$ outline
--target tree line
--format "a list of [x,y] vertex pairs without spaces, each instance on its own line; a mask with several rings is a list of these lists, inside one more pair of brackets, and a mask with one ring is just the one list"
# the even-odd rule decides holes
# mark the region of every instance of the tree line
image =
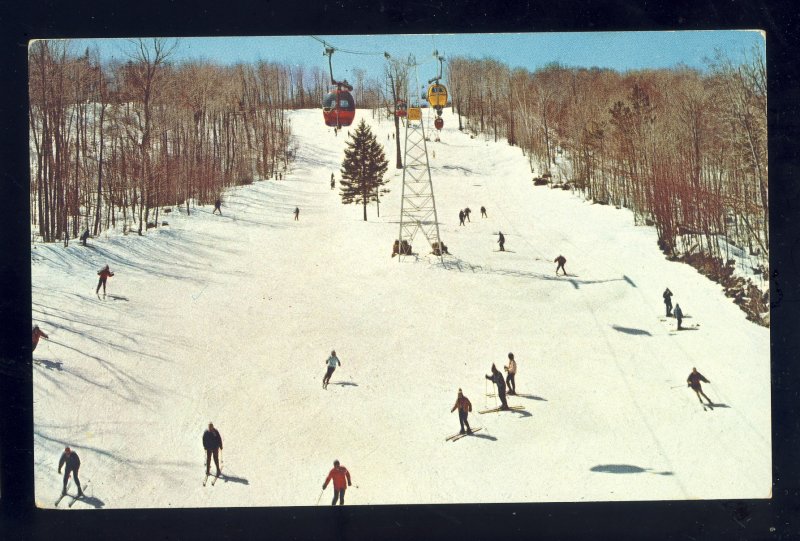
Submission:
[[[293,156],[291,130],[285,110],[302,107],[319,107],[328,83],[321,69],[308,70],[267,62],[222,66],[202,61],[175,63],[171,61],[177,42],[160,39],[130,41],[127,60],[101,64],[98,51],[72,52],[69,41],[45,40],[33,42],[29,49],[29,121],[31,157],[30,209],[35,234],[44,242],[67,241],[87,229],[94,235],[120,225],[125,232],[159,226],[160,207],[185,204],[188,214],[190,200],[203,204],[214,201],[225,187],[250,183],[257,179],[273,178],[285,171]],[[370,91],[361,89],[361,95],[367,100]]]
[[[459,129],[519,146],[530,162],[532,172],[538,170],[553,181],[580,192],[594,202],[632,209],[636,222],[655,226],[661,248],[671,257],[688,259],[718,280],[732,273],[732,250],[745,251],[760,263],[758,268],[764,280],[768,279],[769,235],[766,68],[761,51],[752,50],[741,64],[735,64],[719,51],[703,71],[686,67],[622,72],[596,68],[570,68],[555,63],[534,71],[511,69],[494,59],[452,58],[449,63],[448,78],[454,112],[458,114]],[[767,292],[760,296],[752,312],[766,312]]]

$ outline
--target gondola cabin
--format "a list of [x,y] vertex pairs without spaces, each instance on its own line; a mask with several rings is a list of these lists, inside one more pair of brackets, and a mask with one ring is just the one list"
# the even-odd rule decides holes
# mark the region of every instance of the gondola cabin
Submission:
[[430,105],[438,110],[446,106],[448,97],[446,88],[443,84],[436,83],[429,86],[427,93],[427,100]]
[[340,128],[350,126],[353,121],[355,114],[355,102],[350,92],[342,89],[335,89],[326,95],[322,103],[324,119],[327,126]]
[[397,100],[395,108],[395,112],[396,116],[401,117],[405,117],[407,114],[407,106],[406,102],[402,100]]

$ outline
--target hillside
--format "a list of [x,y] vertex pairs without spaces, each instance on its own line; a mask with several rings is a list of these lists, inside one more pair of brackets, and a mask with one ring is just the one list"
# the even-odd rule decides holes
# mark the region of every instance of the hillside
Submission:
[[[347,492],[347,505],[375,504],[749,498],[769,498],[771,483],[769,330],[749,322],[718,286],[687,265],[667,261],[657,247],[654,229],[634,226],[628,211],[588,203],[565,191],[533,186],[527,160],[517,148],[462,134],[447,110],[441,141],[428,143],[442,238],[452,254],[441,266],[420,237],[413,244],[419,258],[390,258],[400,212],[401,172],[395,169],[390,122],[377,123],[368,111],[358,111],[388,148],[391,181],[378,218],[373,204],[364,223],[360,206],[344,206],[329,184],[331,171],[338,178],[346,135],[325,127],[318,109],[290,114],[298,150],[296,162],[282,181],[264,181],[230,190],[223,197],[222,216],[211,215],[213,207],[176,208],[164,218],[170,224],[141,236],[110,233],[89,241],[89,247],[34,244],[32,251],[33,316],[49,337],[34,352],[35,479],[37,505],[51,508],[62,486],[55,468],[65,444],[79,452],[88,497],[71,508],[90,508],[314,505],[335,457],[351,471],[354,487]],[[517,389],[530,397],[509,397],[524,412],[476,413],[495,402],[485,377],[493,363],[504,365],[509,351],[518,361]],[[224,478],[203,488],[202,432],[211,420],[223,435]],[[459,387],[474,403],[469,423],[484,430],[453,443],[444,439],[458,430],[457,413],[450,413]],[[676,333],[674,320],[663,321],[662,291],[669,286],[694,329]],[[707,412],[684,382],[694,366],[712,382],[703,388],[717,406]],[[108,263],[113,272],[106,299],[95,297],[96,271]],[[321,388],[324,363],[332,348],[342,361],[326,391]],[[563,253],[569,277],[556,276],[554,258]],[[459,227],[458,210],[470,206],[471,222]],[[497,252],[497,230],[505,234],[507,253]],[[319,502],[329,503],[330,486]]]

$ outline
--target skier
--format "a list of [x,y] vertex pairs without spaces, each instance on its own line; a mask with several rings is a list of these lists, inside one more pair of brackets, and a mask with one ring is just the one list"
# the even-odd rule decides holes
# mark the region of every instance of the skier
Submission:
[[299,220],[299,207],[296,207],[294,211],[294,219],[295,221]]
[[470,434],[473,433],[468,422],[468,413],[472,411],[472,405],[468,398],[464,396],[461,389],[459,389],[456,402],[451,410],[451,413],[457,409],[458,409],[458,413],[460,425],[460,434],[464,434],[466,425],[466,432]]
[[222,215],[221,210],[221,201],[218,197],[215,202],[214,209],[211,214],[216,214],[214,213],[219,212],[220,216]]
[[83,246],[87,246],[87,240],[89,237],[89,232],[87,228],[82,234],[80,237],[80,240]]
[[331,173],[330,186],[330,187],[332,191],[335,187],[335,182],[334,173]]
[[708,401],[709,405],[713,406],[712,402],[705,394],[702,390],[701,382],[712,383],[707,379],[693,367],[692,371],[687,379],[687,386],[692,388],[696,393],[699,401],[702,403],[701,395]]
[[216,475],[218,478],[221,474],[219,463],[219,451],[223,449],[222,439],[218,430],[214,427],[213,423],[210,422],[206,431],[204,431],[202,439],[204,449],[206,450],[206,475],[210,475],[210,464],[212,456],[216,467]]
[[471,212],[471,209],[468,207],[464,209],[464,215],[467,221],[471,221],[469,217]]
[[[336,505],[337,499],[339,500],[339,505],[343,505],[344,501],[344,496],[347,486],[352,486],[351,479],[349,472],[344,466],[341,466],[339,460],[334,460],[334,466],[330,471],[322,487],[323,490],[325,490],[329,482],[333,480],[333,489],[334,493],[332,503],[332,505]],[[345,486],[345,480],[347,483]]]
[[399,240],[395,240],[393,244],[392,254],[391,257],[394,257],[395,255],[399,255],[400,248],[400,244]]
[[464,221],[465,217],[465,214],[463,210],[460,210],[459,212],[459,216],[460,226],[461,226],[465,225]]
[[49,340],[49,336],[45,333],[36,325],[32,328],[32,351],[36,351],[35,350],[38,344],[40,338],[42,337]]
[[108,278],[114,276],[114,273],[109,270],[109,265],[105,265],[105,267],[96,273],[100,276],[98,284],[96,289],[96,293],[99,298],[99,290],[102,285],[104,293],[104,298],[106,294],[106,283]]
[[672,309],[672,303],[671,298],[673,294],[667,287],[663,294],[663,301],[666,307],[666,317],[670,317]]
[[482,205],[480,209],[481,215],[481,217],[484,218],[488,217],[486,212],[486,208],[483,206]]
[[507,410],[509,409],[508,405],[506,401],[506,389],[505,382],[502,376],[499,372],[494,364],[492,364],[491,371],[491,375],[486,375],[485,377],[496,384],[497,388],[498,395],[502,404],[500,408],[502,410]]
[[332,350],[330,357],[326,361],[327,366],[328,364],[327,370],[323,379],[323,389],[326,389],[332,375],[337,365],[341,367],[341,363],[336,354],[335,350]]
[[504,366],[504,370],[509,373],[506,378],[506,382],[508,387],[508,394],[515,395],[515,375],[517,371],[517,366],[514,357],[513,353],[508,353],[509,362],[508,366]]
[[78,472],[80,467],[80,460],[77,454],[68,447],[66,447],[60,458],[58,468],[58,473],[61,473],[61,469],[65,466],[65,470],[63,480],[62,496],[66,495],[67,484],[71,473],[78,489],[78,497],[84,497],[78,476]]
[[674,313],[675,317],[677,320],[677,330],[682,330],[682,327],[683,313],[681,309],[679,304],[676,304],[675,307]]
[[499,232],[499,236],[498,243],[500,247],[500,251],[505,251],[504,248],[505,239],[502,233],[503,232]]
[[564,275],[567,275],[564,266],[566,262],[566,258],[565,258],[561,255],[560,255],[553,261],[558,263],[556,271],[556,274],[558,274],[558,270],[560,269],[563,271]]

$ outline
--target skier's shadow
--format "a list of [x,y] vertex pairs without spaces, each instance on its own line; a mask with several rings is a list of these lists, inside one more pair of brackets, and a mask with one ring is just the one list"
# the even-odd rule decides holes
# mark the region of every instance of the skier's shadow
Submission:
[[722,403],[713,403],[709,405],[713,408],[730,408],[730,406],[726,404]]
[[51,361],[44,359],[33,359],[33,363],[42,366],[47,369],[52,370],[63,371],[62,367],[63,363],[60,361]]
[[520,417],[528,417],[532,416],[532,413],[526,410],[510,410],[520,415]]
[[128,301],[130,300],[126,297],[117,295],[108,295],[109,298],[113,300],[117,300]]
[[105,506],[105,502],[94,496],[85,496],[80,498],[79,502],[84,503],[93,507],[97,509],[103,508]]
[[547,401],[547,399],[545,398],[529,394],[515,394],[511,396],[517,397],[535,400],[540,401]]
[[249,481],[246,479],[238,477],[230,476],[226,474],[222,474],[220,477],[221,480],[225,482],[231,482],[238,483],[246,485],[249,485]]
[[676,329],[676,333],[678,331],[682,332],[683,331],[696,331],[700,329],[697,327],[683,327],[679,329]]
[[470,437],[485,439],[492,441],[497,441],[497,438],[493,436],[486,434],[481,434],[473,433]]
[[354,382],[332,382],[329,384],[333,385],[348,386],[358,386],[358,384]]

